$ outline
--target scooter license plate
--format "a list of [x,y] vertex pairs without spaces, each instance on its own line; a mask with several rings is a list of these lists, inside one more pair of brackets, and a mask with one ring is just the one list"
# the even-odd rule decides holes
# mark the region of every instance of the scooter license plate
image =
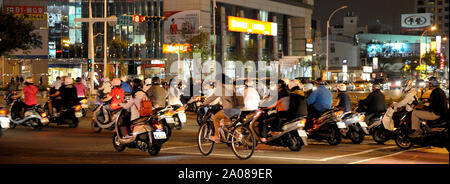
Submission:
[[81,104],[81,107],[84,108],[89,108],[88,104]]
[[307,137],[306,131],[304,130],[297,130],[300,137]]
[[173,118],[165,118],[166,122],[169,124],[174,124],[175,122]]
[[83,116],[82,113],[83,112],[78,111],[80,112],[76,112],[75,115],[76,118],[79,118]]
[[49,123],[49,119],[47,118],[41,118],[41,123],[45,124]]
[[154,138],[157,139],[167,139],[166,133],[164,132],[156,131],[158,132],[153,132]]
[[337,122],[337,125],[339,129],[343,129],[347,127],[346,126],[344,122]]
[[186,122],[186,114],[184,113],[179,113],[178,116],[181,122],[184,123]]
[[364,122],[359,122],[360,126],[364,128],[367,128],[368,127],[366,123]]
[[0,117],[0,121],[1,127],[5,129],[8,128],[9,128],[10,124],[9,118],[5,117]]

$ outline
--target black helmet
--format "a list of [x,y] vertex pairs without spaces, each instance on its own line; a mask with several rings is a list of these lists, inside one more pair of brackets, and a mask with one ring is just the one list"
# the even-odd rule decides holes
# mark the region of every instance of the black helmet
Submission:
[[440,84],[437,79],[436,77],[430,77],[429,80],[430,86],[437,87],[440,85]]
[[81,78],[79,77],[77,77],[76,80],[76,82],[81,82]]

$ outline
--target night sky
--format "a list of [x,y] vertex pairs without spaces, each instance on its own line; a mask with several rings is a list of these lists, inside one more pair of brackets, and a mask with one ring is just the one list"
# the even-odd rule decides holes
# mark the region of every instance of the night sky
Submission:
[[363,26],[378,19],[382,24],[391,25],[393,30],[393,34],[401,34],[401,29],[400,24],[401,14],[415,13],[414,6],[414,0],[315,0],[315,6],[313,14],[313,18],[321,21],[320,23],[321,27],[322,35],[326,35],[326,22],[331,13],[336,9],[344,5],[348,5],[348,8],[341,10],[334,15],[331,20],[330,25],[342,24],[344,15],[348,12],[354,12],[356,16],[359,16],[359,26]]

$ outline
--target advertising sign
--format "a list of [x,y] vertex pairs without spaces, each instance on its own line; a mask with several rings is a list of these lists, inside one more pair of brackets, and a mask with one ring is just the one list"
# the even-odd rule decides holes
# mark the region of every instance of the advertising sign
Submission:
[[230,16],[228,16],[228,30],[231,31],[249,33],[267,35],[273,36],[277,36],[277,24],[272,22],[266,22],[257,20],[238,17]]
[[163,44],[163,52],[164,54],[171,53],[177,53],[179,51],[181,53],[185,53],[190,50],[190,46],[192,45],[188,44]]
[[418,56],[420,51],[419,46],[419,44],[411,43],[388,43],[384,44],[368,44],[367,49],[367,53],[369,57],[375,57],[379,55],[383,56],[384,57],[392,57],[397,56],[401,57],[414,56]]
[[23,17],[25,21],[26,20],[44,20],[45,18],[45,13],[44,15],[45,9],[45,7],[37,6],[22,6],[8,5],[3,6],[4,12],[11,13],[18,17]]
[[167,19],[164,23],[164,43],[184,43],[188,37],[191,37],[199,34],[200,10],[188,10],[186,11],[176,11],[164,12],[164,17],[167,17]]
[[401,26],[403,31],[422,31],[428,27],[431,26],[431,19],[432,13],[420,13],[416,14],[402,14],[401,17]]

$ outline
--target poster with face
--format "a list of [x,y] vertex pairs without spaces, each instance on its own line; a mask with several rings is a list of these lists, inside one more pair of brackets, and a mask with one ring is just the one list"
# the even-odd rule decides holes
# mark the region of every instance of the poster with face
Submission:
[[168,19],[164,23],[164,43],[182,43],[186,42],[186,39],[199,34],[199,24],[200,10],[188,10],[186,11],[175,11],[165,12],[164,15]]

